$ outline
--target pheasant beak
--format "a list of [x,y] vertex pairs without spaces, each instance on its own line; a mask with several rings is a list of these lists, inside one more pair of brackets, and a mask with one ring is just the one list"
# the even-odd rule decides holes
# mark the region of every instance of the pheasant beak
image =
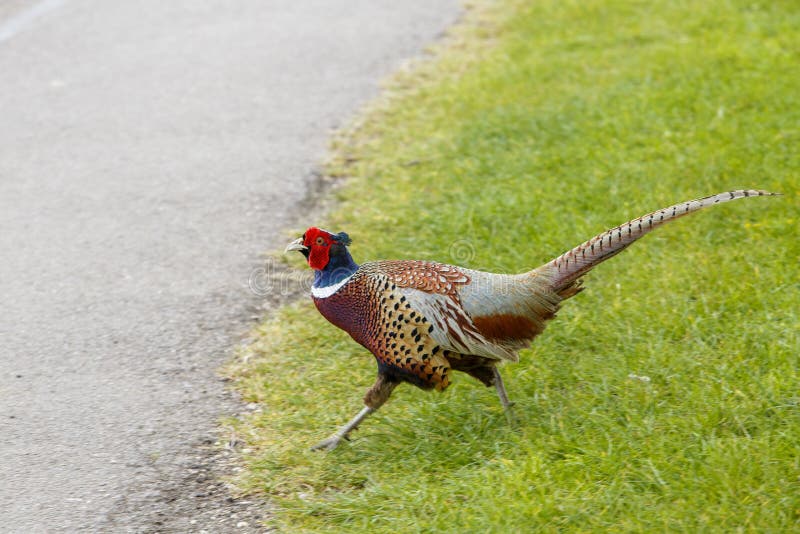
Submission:
[[291,251],[296,251],[305,252],[309,248],[303,245],[303,239],[302,237],[293,241],[286,246],[284,253],[287,253]]

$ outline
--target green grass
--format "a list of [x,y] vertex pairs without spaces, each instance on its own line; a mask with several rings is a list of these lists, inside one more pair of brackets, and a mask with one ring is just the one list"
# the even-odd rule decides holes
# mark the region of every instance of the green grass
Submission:
[[230,424],[249,447],[240,486],[277,504],[275,524],[286,531],[454,532],[575,531],[784,531],[800,529],[800,243],[800,149],[800,10],[795,2],[502,1],[473,11],[435,59],[398,78],[352,134],[339,141],[331,173],[350,177],[335,214],[310,214],[307,223],[349,232],[356,261],[383,258],[433,259],[498,272],[519,272],[536,266],[605,229],[670,203],[735,188],[754,187],[784,192],[784,197],[744,200],[716,207],[669,225],[593,271],[586,279],[587,291],[570,301],[518,364],[503,368],[509,393],[516,404],[517,424],[508,424],[493,391],[462,374],[444,394],[426,393],[406,385],[343,446],[328,455],[307,450],[356,413],[376,371],[372,356],[320,317],[308,300],[284,309],[256,330],[255,341],[230,368],[244,397],[261,405],[261,412]]

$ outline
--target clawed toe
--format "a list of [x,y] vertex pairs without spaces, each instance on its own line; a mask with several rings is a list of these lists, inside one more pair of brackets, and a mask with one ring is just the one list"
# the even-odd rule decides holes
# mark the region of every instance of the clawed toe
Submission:
[[339,435],[335,435],[311,447],[311,450],[325,450],[330,451],[336,448],[339,444],[342,439]]

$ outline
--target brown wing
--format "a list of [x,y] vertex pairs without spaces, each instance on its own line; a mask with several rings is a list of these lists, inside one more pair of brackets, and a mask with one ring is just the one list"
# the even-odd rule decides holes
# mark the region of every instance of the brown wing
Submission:
[[457,354],[482,356],[489,359],[518,361],[518,349],[529,346],[531,340],[543,330],[546,322],[554,316],[561,298],[552,291],[549,279],[541,275],[502,275],[464,269],[432,262],[405,261],[401,262],[379,262],[379,267],[399,288],[414,308],[421,312],[433,326],[430,335],[443,348]]
[[470,278],[463,270],[456,267],[435,262],[412,260],[394,261],[376,262],[376,266],[395,284],[399,287],[416,289],[424,292],[445,295],[458,302],[458,287],[470,283]]
[[423,317],[428,325],[428,335],[444,350],[450,351],[455,358],[460,354],[480,356],[494,360],[505,359],[516,360],[516,354],[504,347],[489,341],[476,326],[472,318],[462,305],[461,294],[464,289],[470,286],[472,279],[471,275],[480,273],[434,262],[418,261],[388,261],[374,263],[374,271],[391,281],[390,288],[392,292],[401,294],[414,311]]

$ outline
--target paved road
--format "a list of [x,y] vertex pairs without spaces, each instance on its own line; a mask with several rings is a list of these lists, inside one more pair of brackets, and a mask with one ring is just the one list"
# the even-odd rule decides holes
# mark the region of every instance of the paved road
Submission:
[[[0,532],[136,531],[204,528],[188,518],[207,517],[180,509],[193,497],[181,495],[181,475],[210,437],[220,414],[237,408],[214,373],[263,301],[247,290],[248,276],[264,250],[279,247],[314,182],[313,169],[323,156],[330,129],[343,124],[361,104],[376,94],[377,81],[438,36],[457,16],[456,0],[240,0],[107,2],[102,0],[11,0],[0,4],[0,404]],[[173,513],[185,522],[163,519]]]

